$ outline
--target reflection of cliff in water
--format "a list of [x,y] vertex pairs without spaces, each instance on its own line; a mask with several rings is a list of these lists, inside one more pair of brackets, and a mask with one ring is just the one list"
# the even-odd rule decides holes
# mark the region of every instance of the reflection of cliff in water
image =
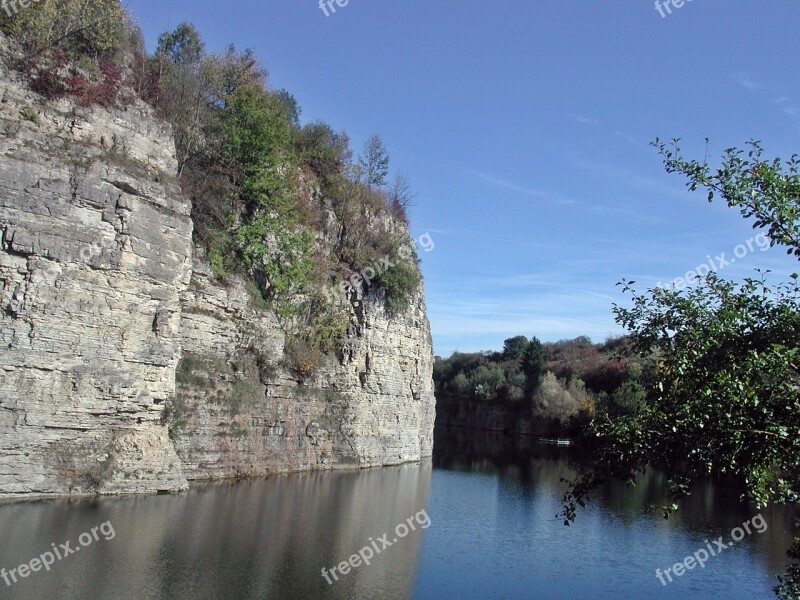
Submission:
[[[578,465],[585,459],[585,453],[575,446],[566,448],[541,444],[534,438],[498,432],[436,426],[433,467],[445,470],[496,475],[503,484],[520,486],[523,498],[533,498],[536,494],[549,493],[559,501],[568,487],[561,479],[575,479]],[[731,530],[761,513],[768,525],[767,533],[749,535],[742,541],[767,556],[770,570],[780,573],[786,564],[786,550],[791,546],[794,535],[793,520],[800,516],[800,506],[776,506],[760,509],[752,503],[740,501],[744,488],[735,480],[716,478],[698,482],[691,496],[681,501],[679,510],[663,523],[665,529],[682,529],[700,536],[698,548],[703,546],[703,539],[729,538]],[[661,472],[649,471],[637,479],[634,486],[620,481],[608,483],[596,491],[592,508],[605,512],[623,524],[643,518],[663,519],[660,508],[667,503],[666,479]],[[561,505],[557,502],[553,504],[558,509]]]
[[432,472],[430,462],[415,464],[354,472],[310,473],[198,486],[181,495],[97,499],[74,501],[60,500],[0,505],[0,565],[18,565],[41,553],[52,542],[75,540],[82,532],[109,520],[117,533],[113,540],[100,542],[55,565],[50,573],[27,579],[4,591],[3,598],[26,600],[34,598],[122,598],[121,590],[131,590],[125,598],[258,598],[262,600],[289,598],[315,598],[333,600],[370,597],[403,600],[409,597],[418,564],[423,531],[419,528],[375,558],[368,568],[354,569],[334,585],[327,585],[320,570],[339,564],[370,542],[427,507]]

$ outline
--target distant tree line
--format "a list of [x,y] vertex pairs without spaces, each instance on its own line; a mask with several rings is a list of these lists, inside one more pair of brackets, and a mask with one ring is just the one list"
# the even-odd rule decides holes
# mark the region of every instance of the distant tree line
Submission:
[[434,378],[437,394],[441,397],[455,397],[496,404],[515,410],[529,411],[532,416],[558,425],[564,431],[573,431],[598,413],[617,414],[631,414],[638,410],[644,399],[643,381],[647,374],[642,362],[627,354],[627,344],[624,338],[610,340],[602,344],[594,344],[585,336],[570,340],[543,344],[535,337],[517,336],[506,340],[502,351],[467,353],[456,352],[449,358],[435,357]]

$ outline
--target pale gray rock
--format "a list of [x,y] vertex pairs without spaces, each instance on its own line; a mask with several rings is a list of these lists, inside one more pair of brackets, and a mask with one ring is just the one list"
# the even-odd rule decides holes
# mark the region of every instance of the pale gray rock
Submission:
[[[257,475],[283,471],[363,467],[414,461],[431,454],[435,408],[432,377],[432,347],[422,291],[403,315],[387,318],[379,298],[358,299],[352,313],[356,324],[340,356],[330,357],[311,379],[301,382],[283,366],[284,336],[273,313],[255,301],[242,280],[215,281],[202,253],[192,247],[191,207],[175,180],[176,160],[171,130],[142,102],[114,111],[80,108],[65,100],[47,103],[26,88],[19,75],[0,62],[0,491],[0,496],[145,493],[186,489],[187,480]],[[9,53],[5,39],[0,36],[0,55]]]
[[[162,420],[165,403],[175,394],[174,373],[181,356],[180,296],[191,277],[191,224],[189,202],[181,196],[175,177],[174,145],[170,128],[156,120],[150,108],[141,103],[116,111],[81,109],[65,101],[46,103],[24,88],[15,72],[8,72],[0,81],[0,180],[0,308],[0,343],[3,357],[0,372],[0,492],[7,494],[125,493],[184,489],[188,482]],[[22,117],[23,107],[37,111],[36,121]]]
[[185,355],[178,372],[177,396],[173,407],[172,434],[189,479],[257,475],[278,471],[377,466],[414,461],[432,454],[435,407],[432,376],[433,356],[429,327],[421,291],[405,314],[388,319],[379,300],[369,298],[363,305],[363,322],[348,340],[348,351],[339,357],[330,357],[310,381],[299,381],[283,367],[284,338],[274,316],[257,307],[244,282],[231,277],[227,285],[214,281],[206,261],[197,253],[191,286],[184,294],[181,328]]

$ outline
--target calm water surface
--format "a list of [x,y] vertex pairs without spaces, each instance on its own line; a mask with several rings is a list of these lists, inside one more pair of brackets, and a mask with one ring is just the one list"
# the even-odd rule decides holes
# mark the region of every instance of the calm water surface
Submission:
[[[438,432],[436,455],[431,463],[350,473],[300,474],[253,481],[199,486],[182,495],[81,501],[42,501],[0,505],[0,566],[8,571],[68,541],[80,550],[8,586],[0,578],[0,598],[21,599],[408,599],[662,599],[771,599],[776,574],[784,569],[785,549],[790,545],[792,513],[784,508],[761,512],[769,529],[750,536],[664,587],[654,575],[657,568],[665,569],[722,535],[729,541],[731,530],[759,513],[753,506],[739,504],[737,491],[720,484],[706,485],[668,522],[648,510],[664,493],[658,476],[644,478],[636,488],[609,485],[569,529],[555,518],[564,487],[559,478],[573,475],[569,450],[529,446],[528,442],[495,436]],[[366,546],[383,550],[329,586],[320,571],[345,561]],[[90,540],[91,529],[109,521],[114,530],[112,540],[107,526]],[[396,529],[411,519],[415,530]]]

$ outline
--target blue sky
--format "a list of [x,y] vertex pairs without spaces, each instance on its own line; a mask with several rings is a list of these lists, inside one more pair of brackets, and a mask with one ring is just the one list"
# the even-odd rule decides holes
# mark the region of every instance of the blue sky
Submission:
[[[195,23],[212,51],[233,42],[240,48],[254,48],[269,69],[271,86],[291,90],[303,108],[302,121],[322,119],[350,134],[356,150],[371,133],[380,133],[392,155],[392,166],[408,174],[419,197],[411,215],[414,235],[430,232],[436,248],[421,258],[436,354],[500,348],[504,339],[521,333],[548,341],[587,335],[597,341],[622,332],[613,321],[612,302],[626,302],[614,285],[625,276],[644,288],[674,279],[724,251],[727,259],[756,232],[732,210],[719,203],[708,204],[702,193],[688,194],[679,175],[667,175],[649,142],[656,137],[682,137],[687,155],[703,158],[705,137],[711,138],[710,157],[717,159],[727,146],[742,146],[750,137],[762,140],[770,156],[787,157],[800,149],[800,40],[797,35],[800,5],[796,0],[694,0],[662,18],[651,0],[587,0],[479,2],[475,0],[353,0],[326,17],[316,0],[257,0],[216,2],[131,0],[129,7],[139,19],[151,49],[158,34],[186,20]],[[755,247],[721,272],[737,280],[758,267],[785,274],[797,267],[779,248],[763,252]]]

